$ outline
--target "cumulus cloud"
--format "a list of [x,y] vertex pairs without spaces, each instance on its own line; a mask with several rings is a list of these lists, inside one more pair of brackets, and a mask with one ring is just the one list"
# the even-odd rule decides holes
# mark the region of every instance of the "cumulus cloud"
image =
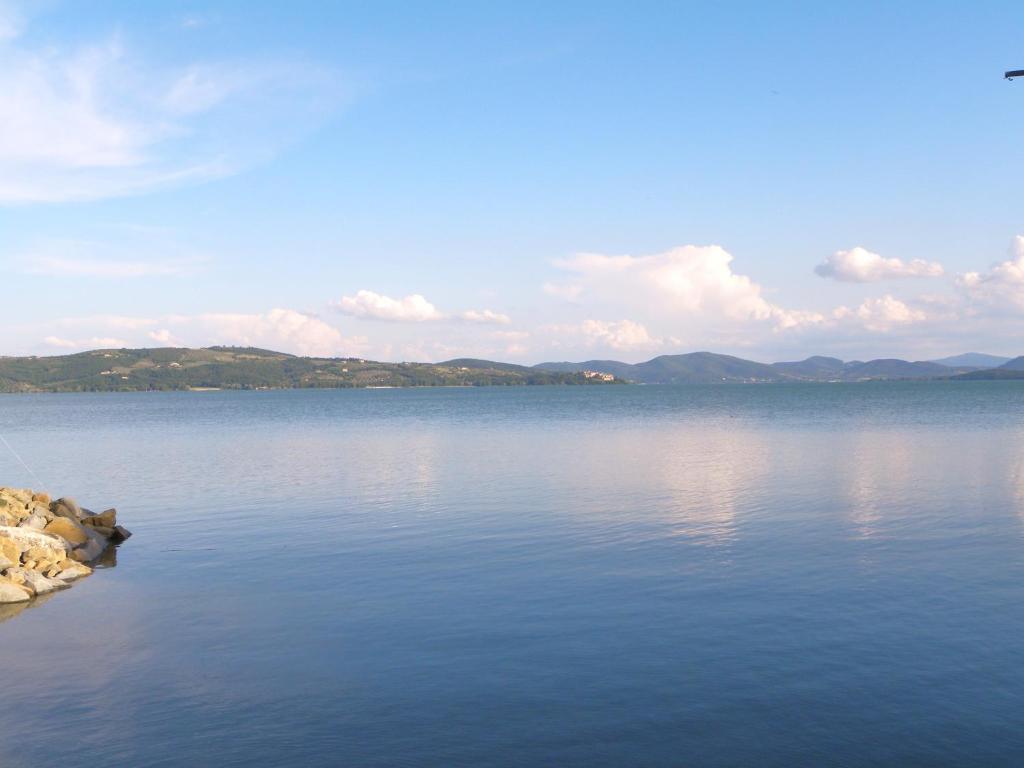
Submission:
[[886,258],[858,246],[848,250],[837,251],[816,267],[815,272],[820,276],[846,282],[868,283],[890,279],[932,277],[940,277],[945,273],[941,264],[920,259],[916,259],[906,262],[898,258]]
[[422,322],[443,319],[443,314],[421,294],[412,294],[400,299],[396,299],[367,290],[360,290],[353,296],[343,296],[335,306],[338,310],[346,314],[357,317],[391,321]]
[[543,330],[557,346],[581,343],[588,347],[601,347],[618,351],[649,350],[657,348],[664,344],[663,340],[652,336],[644,325],[632,320],[607,321],[594,319],[588,319],[578,324],[558,324],[546,326]]
[[184,335],[200,336],[208,340],[203,345],[228,345],[265,347],[277,350],[312,356],[341,356],[352,353],[355,348],[361,348],[365,340],[345,338],[339,330],[315,316],[289,309],[275,308],[266,313],[256,314],[209,313],[192,317],[176,318],[177,332]]
[[1011,245],[1009,259],[993,265],[988,273],[968,272],[957,277],[956,285],[968,299],[984,308],[1015,311],[1024,309],[1024,236],[1017,236]]
[[367,290],[360,290],[353,296],[345,296],[333,305],[340,312],[356,317],[384,321],[417,323],[449,320],[477,324],[507,325],[510,321],[509,316],[489,309],[475,310],[468,310],[452,315],[445,314],[420,294],[412,294],[400,299],[390,297]]
[[834,311],[834,318],[841,320],[853,320],[869,331],[886,332],[898,327],[925,321],[929,317],[923,310],[914,308],[889,294],[880,297],[867,299],[856,308],[852,310],[846,307],[841,307]]
[[731,265],[733,258],[723,247],[686,245],[659,254],[636,257],[628,255],[615,256],[587,253],[556,261],[556,266],[574,274],[573,284],[590,293],[628,305],[658,310],[679,317],[697,318],[706,322],[725,321],[733,323],[756,322],[781,330],[822,322],[824,318],[818,313],[786,309],[765,299],[761,287],[747,276],[734,272]]
[[85,200],[141,193],[161,186],[225,176],[261,159],[315,123],[340,99],[334,76],[307,65],[261,61],[164,66],[133,50],[118,36],[73,48],[51,43],[34,49],[17,36],[23,21],[5,5],[0,7],[0,49],[0,204]]

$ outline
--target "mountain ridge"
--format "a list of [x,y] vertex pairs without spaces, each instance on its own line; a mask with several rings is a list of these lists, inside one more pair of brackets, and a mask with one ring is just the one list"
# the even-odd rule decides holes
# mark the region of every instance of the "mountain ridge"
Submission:
[[918,379],[1024,379],[1024,356],[1009,359],[997,368],[951,367],[938,361],[909,361],[891,358],[848,362],[835,357],[812,356],[803,360],[763,363],[706,351],[660,356],[638,363],[594,359],[581,362],[548,362],[530,366],[472,358],[457,358],[437,363],[385,363],[356,358],[325,358],[307,357],[257,348],[216,346],[204,348],[103,349],[56,356],[0,357],[0,392],[144,391],[149,390],[464,386],[609,384],[604,374],[611,374],[615,383],[680,384],[839,382]]

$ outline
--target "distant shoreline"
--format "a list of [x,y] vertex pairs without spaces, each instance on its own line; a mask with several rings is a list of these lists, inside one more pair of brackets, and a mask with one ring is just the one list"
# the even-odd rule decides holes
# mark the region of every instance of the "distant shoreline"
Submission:
[[[1024,357],[1008,359],[972,353],[943,361],[909,361],[897,359],[854,361],[818,356],[799,361],[766,364],[710,352],[664,355],[636,364],[610,360],[541,363],[531,366],[471,358],[459,358],[437,363],[388,363],[356,358],[313,358],[248,347],[214,347],[204,348],[107,349],[49,357],[0,357],[0,393],[23,392],[208,391],[278,389],[354,389],[519,386],[604,386],[628,383],[643,385],[692,385],[830,383],[855,383],[883,380],[1001,380],[1024,379]],[[962,361],[999,363],[998,367],[987,368],[965,365]]]

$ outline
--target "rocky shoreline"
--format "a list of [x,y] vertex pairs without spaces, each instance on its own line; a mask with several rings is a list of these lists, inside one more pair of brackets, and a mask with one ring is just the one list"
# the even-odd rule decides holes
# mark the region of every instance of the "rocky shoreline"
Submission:
[[92,566],[110,546],[124,541],[132,534],[117,523],[117,512],[112,508],[100,513],[81,508],[73,499],[65,497],[52,501],[48,494],[27,489],[0,487],[0,605],[26,603],[34,598],[68,586],[74,581],[92,573]]

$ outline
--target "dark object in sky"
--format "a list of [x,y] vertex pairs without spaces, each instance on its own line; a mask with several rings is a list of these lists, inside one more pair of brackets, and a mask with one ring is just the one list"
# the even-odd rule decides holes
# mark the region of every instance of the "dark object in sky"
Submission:
[[1016,77],[1024,77],[1024,70],[1014,70],[1010,71],[1006,71],[1004,75],[1005,79],[1011,80]]

